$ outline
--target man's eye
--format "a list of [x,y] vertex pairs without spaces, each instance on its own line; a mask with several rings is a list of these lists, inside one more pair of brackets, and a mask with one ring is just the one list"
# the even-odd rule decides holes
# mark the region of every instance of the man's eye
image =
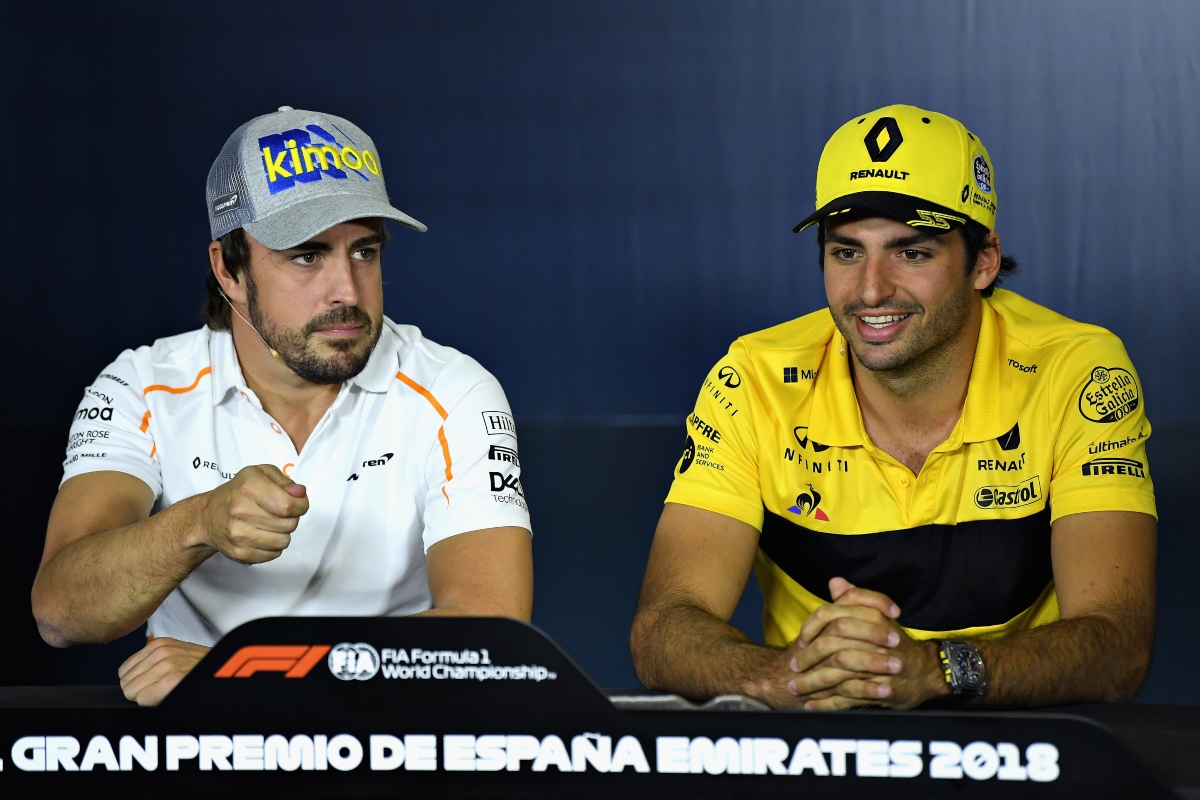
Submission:
[[914,261],[919,260],[925,257],[925,253],[921,251],[913,249],[904,250],[902,254],[906,260]]
[[314,253],[306,253],[296,257],[296,260],[305,265],[310,265],[314,263],[318,255]]
[[850,248],[840,248],[833,251],[836,258],[843,260],[850,260],[856,256],[856,251]]
[[373,248],[364,248],[354,252],[354,256],[360,260],[369,261],[375,259],[377,255],[377,251]]

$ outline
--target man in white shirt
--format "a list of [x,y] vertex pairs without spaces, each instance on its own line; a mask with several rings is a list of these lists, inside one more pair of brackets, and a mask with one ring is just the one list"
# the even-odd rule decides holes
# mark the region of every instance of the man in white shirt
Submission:
[[532,563],[529,519],[520,478],[516,431],[502,387],[478,362],[384,316],[380,258],[387,240],[384,218],[423,232],[426,227],[389,204],[377,149],[366,133],[342,118],[285,107],[244,124],[229,138],[209,173],[207,195],[212,236],[205,327],[122,353],[86,390],[71,429],[63,478],[49,521],[45,550],[31,598],[42,638],[54,646],[114,640],[148,622],[149,644],[119,669],[125,696],[145,705],[158,703],[224,633],[253,618],[286,615],[497,615],[529,620],[532,606]]

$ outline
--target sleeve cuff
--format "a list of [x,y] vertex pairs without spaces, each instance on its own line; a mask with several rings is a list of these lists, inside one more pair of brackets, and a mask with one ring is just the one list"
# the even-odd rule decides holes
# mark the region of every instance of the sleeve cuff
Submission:
[[1061,496],[1051,496],[1051,523],[1062,517],[1078,513],[1112,511],[1127,511],[1145,513],[1158,518],[1154,496],[1152,492],[1134,490],[1124,491],[1113,491],[1110,487],[1100,491],[1077,491]]
[[681,504],[703,509],[742,521],[761,531],[764,516],[762,502],[752,503],[741,497],[707,487],[698,487],[687,485],[682,485],[677,481],[672,487],[665,502]]

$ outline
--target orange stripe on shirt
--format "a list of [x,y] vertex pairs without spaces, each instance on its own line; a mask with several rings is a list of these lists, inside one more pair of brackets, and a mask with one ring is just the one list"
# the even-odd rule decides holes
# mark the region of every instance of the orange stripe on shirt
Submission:
[[412,389],[421,395],[428,401],[444,421],[449,416],[443,407],[429,391],[402,372],[397,372],[396,377]]
[[211,367],[204,367],[197,375],[193,383],[187,387],[179,388],[158,384],[147,386],[143,391],[144,396],[153,391],[166,391],[172,394],[181,394],[189,392],[197,388],[201,379],[206,375],[211,374]]
[[448,442],[444,430],[444,425],[438,429],[438,437],[442,450],[446,467],[445,471],[446,478],[448,482],[453,479],[451,468],[452,462]]
[[152,415],[150,411],[146,411],[142,419],[140,427],[141,432],[146,432],[149,426],[150,420]]
[[[436,399],[429,390],[422,386],[402,372],[397,372],[396,377],[401,381],[426,399],[443,420],[447,419],[448,415],[444,408]],[[445,474],[448,482],[453,479],[452,468],[452,460],[448,443],[443,426],[438,429],[438,439],[441,446],[445,464]],[[442,492],[449,505],[450,500],[444,486]]]

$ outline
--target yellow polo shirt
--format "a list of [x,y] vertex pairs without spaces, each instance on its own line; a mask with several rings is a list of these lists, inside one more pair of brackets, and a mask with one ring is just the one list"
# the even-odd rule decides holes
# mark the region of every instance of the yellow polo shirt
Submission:
[[1059,619],[1051,560],[1051,524],[1061,516],[1091,511],[1135,511],[1157,516],[1144,445],[1151,432],[1137,374],[1120,340],[1105,329],[1073,321],[1008,291],[1000,290],[983,302],[982,322],[963,413],[948,439],[932,451],[919,475],[873,445],[865,432],[850,370],[848,350],[827,309],[738,339],[709,373],[687,425],[687,443],[666,501],[698,507],[745,521],[761,532],[755,568],[765,601],[765,642],[782,647],[794,641],[807,615],[830,599],[827,582],[834,575],[890,596],[902,610],[899,622],[915,637],[999,637]]

